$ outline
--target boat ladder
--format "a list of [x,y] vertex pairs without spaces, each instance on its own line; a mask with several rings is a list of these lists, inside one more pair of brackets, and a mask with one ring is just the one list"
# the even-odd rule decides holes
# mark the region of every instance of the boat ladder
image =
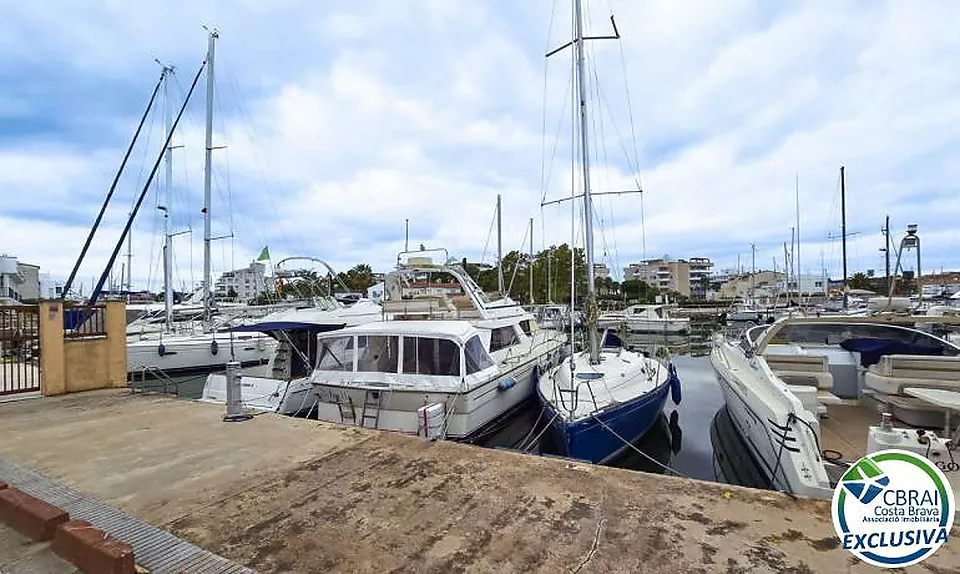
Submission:
[[376,390],[366,390],[364,400],[359,426],[366,427],[367,420],[372,420],[372,426],[368,428],[378,428],[382,399],[382,391]]
[[355,408],[352,399],[348,394],[345,398],[339,394],[336,400],[342,423],[346,423],[349,419],[355,426],[357,423],[355,413]]

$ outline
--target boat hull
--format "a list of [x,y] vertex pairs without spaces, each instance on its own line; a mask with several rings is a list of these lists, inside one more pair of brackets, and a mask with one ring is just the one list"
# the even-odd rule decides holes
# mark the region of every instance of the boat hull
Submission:
[[632,333],[665,334],[685,334],[689,332],[690,328],[690,322],[686,319],[671,319],[659,320],[635,318],[631,318],[623,320],[601,320],[597,323],[600,329],[618,329],[622,326]]
[[652,391],[626,402],[607,408],[592,416],[567,423],[559,413],[555,405],[545,398],[538,388],[538,398],[548,420],[552,420],[551,426],[560,455],[597,464],[603,464],[614,458],[648,431],[658,419],[672,387],[677,384],[675,373],[671,372],[666,381]]
[[[353,424],[419,435],[421,429],[417,411],[423,406],[438,403],[449,405],[450,413],[445,439],[467,441],[483,433],[486,428],[514,410],[531,396],[538,379],[538,373],[551,367],[556,363],[556,358],[540,365],[547,355],[542,355],[517,366],[474,388],[462,393],[394,389],[313,382],[313,401],[318,419],[331,422]],[[384,398],[374,427],[372,421],[364,421],[362,408],[368,391],[382,392]],[[352,416],[344,416],[345,410],[350,408],[354,411]],[[549,356],[559,356],[555,349]],[[504,381],[512,381],[511,385],[504,385]]]
[[275,352],[278,343],[268,336],[259,334],[239,336],[234,335],[231,349],[231,335],[219,333],[184,337],[170,337],[165,339],[133,341],[127,343],[127,373],[134,374],[157,369],[167,374],[192,372],[224,368],[228,361],[235,360],[246,366],[267,363]]

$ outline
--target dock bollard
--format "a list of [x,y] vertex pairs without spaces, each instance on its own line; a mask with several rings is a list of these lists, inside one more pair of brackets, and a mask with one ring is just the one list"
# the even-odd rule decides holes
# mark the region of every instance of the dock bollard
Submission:
[[240,363],[236,361],[231,361],[226,363],[226,413],[223,418],[223,422],[240,422],[252,418],[251,415],[244,413],[242,405],[241,384]]

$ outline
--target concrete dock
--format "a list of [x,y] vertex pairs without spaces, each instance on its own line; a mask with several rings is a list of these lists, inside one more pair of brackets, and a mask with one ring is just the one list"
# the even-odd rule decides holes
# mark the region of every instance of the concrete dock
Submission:
[[[454,444],[267,414],[242,423],[221,423],[223,407],[114,389],[0,404],[0,458],[85,493],[227,559],[262,572],[505,571],[574,572],[879,572],[838,548],[827,501],[799,500],[775,493]],[[930,559],[906,572],[960,573],[960,544],[955,537]]]

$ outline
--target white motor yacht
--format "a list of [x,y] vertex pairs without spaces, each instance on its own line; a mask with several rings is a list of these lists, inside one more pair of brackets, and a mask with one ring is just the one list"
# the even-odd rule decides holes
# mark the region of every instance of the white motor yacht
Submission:
[[901,325],[892,318],[810,317],[784,319],[745,331],[738,341],[716,338],[710,358],[725,399],[725,410],[767,484],[774,489],[805,496],[831,499],[837,482],[851,463],[870,453],[890,448],[914,451],[934,461],[952,480],[954,491],[960,486],[956,450],[957,438],[949,422],[949,409],[960,409],[960,346],[915,328],[915,317],[906,317]]
[[690,330],[690,319],[672,316],[670,312],[671,306],[662,304],[658,305],[635,305],[628,307],[622,311],[601,314],[598,320],[599,328],[617,330],[623,328],[632,333],[688,334]]

